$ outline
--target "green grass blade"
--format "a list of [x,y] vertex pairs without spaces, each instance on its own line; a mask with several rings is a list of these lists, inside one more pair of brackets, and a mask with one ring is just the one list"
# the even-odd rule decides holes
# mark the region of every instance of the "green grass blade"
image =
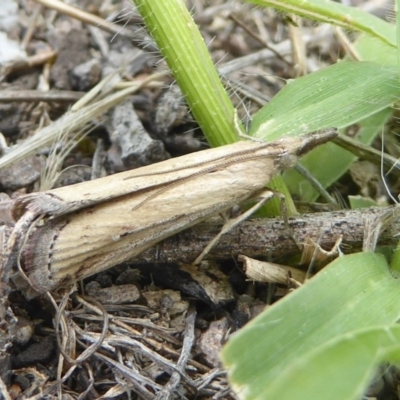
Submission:
[[296,14],[316,21],[329,23],[343,28],[349,30],[357,30],[377,38],[391,46],[396,47],[396,35],[394,26],[383,20],[357,8],[343,5],[337,2],[326,0],[245,0],[247,1],[262,6],[272,7],[284,12]]
[[234,108],[220,80],[203,39],[183,0],[134,0],[136,5],[149,31],[152,35],[183,93],[196,120],[200,126],[210,145],[214,147],[235,142],[237,138],[233,122]]
[[362,60],[374,62],[382,66],[389,66],[392,68],[397,68],[397,48],[388,45],[375,38],[365,35],[360,35],[354,45],[359,56]]
[[[398,47],[397,48],[397,66],[399,75],[400,77],[400,47],[399,49],[400,41],[400,0],[395,0],[394,9],[395,7],[396,19],[396,34]],[[400,241],[399,241],[393,255],[391,262],[392,273],[393,273],[398,277],[400,274],[400,252],[399,254],[400,246]]]
[[262,395],[255,398],[261,400],[267,398],[285,400],[306,400],[313,399],[336,400],[357,400],[361,399],[379,363],[391,360],[398,361],[400,357],[400,325],[371,328],[343,335],[321,346],[301,359],[296,361],[274,380]]
[[400,0],[395,0],[394,7],[396,15],[396,33],[397,53],[397,60],[398,72],[400,75],[400,14],[399,16],[400,8]]
[[356,209],[370,207],[377,207],[380,205],[375,200],[369,197],[365,197],[360,195],[349,195],[348,198],[350,209]]
[[256,137],[267,141],[276,139],[284,135],[295,135],[320,129],[330,127],[344,128],[384,109],[391,106],[399,97],[399,88],[396,69],[381,66],[371,62],[341,62],[319,71],[297,79],[291,82],[276,95],[273,100],[261,109],[253,118],[250,134]]
[[[243,399],[259,399],[258,395],[266,393],[273,384],[287,369],[310,356],[314,350],[339,336],[370,327],[390,325],[396,322],[400,315],[400,281],[393,278],[389,272],[388,265],[382,256],[370,253],[360,253],[338,258],[306,284],[274,305],[252,321],[230,339],[222,352],[222,358],[229,375],[230,382],[235,390],[241,393]],[[318,379],[329,379],[329,377],[318,376]],[[279,396],[267,398],[284,398]]]

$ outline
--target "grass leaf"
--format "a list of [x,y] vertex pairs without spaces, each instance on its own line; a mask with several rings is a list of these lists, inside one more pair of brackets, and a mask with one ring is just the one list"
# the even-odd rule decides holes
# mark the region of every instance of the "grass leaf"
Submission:
[[262,6],[272,7],[288,13],[293,13],[316,21],[329,23],[349,30],[357,30],[377,38],[391,46],[396,47],[396,38],[395,27],[389,23],[373,15],[355,7],[350,7],[333,1],[325,0],[304,0],[300,1],[296,0],[245,0],[247,1]]
[[275,96],[272,101],[262,108],[253,118],[250,134],[267,141],[276,139],[285,134],[289,136],[299,134],[299,131],[304,133],[330,127],[344,128],[370,116],[390,106],[399,99],[399,88],[396,70],[370,62],[341,62],[324,69],[292,81]]
[[234,115],[234,108],[221,82],[204,41],[183,0],[165,0],[161,1],[147,0],[134,0],[136,5],[149,31],[152,35],[183,93],[192,113],[207,139],[211,147],[232,143],[237,140],[233,119]]
[[[274,382],[289,371],[295,365],[303,360],[307,360],[317,348],[342,335],[351,334],[355,331],[381,325],[391,325],[399,318],[400,282],[391,276],[385,259],[380,255],[369,253],[359,253],[338,258],[306,284],[265,311],[233,336],[223,350],[222,359],[228,371],[230,382],[242,399],[288,398],[283,396],[266,396],[270,388],[274,388]],[[331,378],[319,373],[317,368],[313,378],[324,383]],[[316,394],[307,398],[324,398]],[[299,392],[302,386],[295,386]],[[338,365],[344,361],[339,358]],[[351,373],[345,369],[342,373]],[[361,382],[352,382],[355,386]],[[287,380],[285,385],[292,385]]]
[[[326,400],[360,400],[379,363],[386,361],[398,361],[400,357],[400,325],[369,328],[340,336],[321,346],[301,359],[296,361],[268,387],[262,398],[270,398],[305,400],[320,398]],[[320,379],[323,375],[326,379]]]

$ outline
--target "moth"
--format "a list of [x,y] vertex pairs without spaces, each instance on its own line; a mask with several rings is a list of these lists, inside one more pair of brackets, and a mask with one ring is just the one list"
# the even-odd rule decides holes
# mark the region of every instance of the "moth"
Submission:
[[53,290],[60,286],[89,276],[132,259],[137,255],[162,240],[248,199],[263,191],[272,177],[283,170],[295,165],[300,157],[315,147],[332,139],[338,135],[334,128],[297,137],[289,137],[270,143],[262,143],[251,141],[241,141],[234,144],[206,150],[91,181],[38,193],[27,194],[13,201],[10,211],[15,224],[11,234],[7,239],[5,264],[17,263],[32,287],[39,293]]

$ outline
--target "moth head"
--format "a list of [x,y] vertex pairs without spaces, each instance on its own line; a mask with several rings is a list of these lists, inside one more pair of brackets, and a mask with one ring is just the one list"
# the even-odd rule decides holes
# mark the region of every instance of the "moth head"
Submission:
[[280,153],[276,159],[276,165],[282,170],[292,167],[296,165],[300,157],[304,155],[316,147],[331,140],[337,136],[337,130],[333,128],[329,128],[297,137],[284,138],[279,141],[279,148]]
[[290,168],[296,165],[299,159],[299,157],[295,154],[285,151],[280,155],[278,160],[279,168],[283,170]]

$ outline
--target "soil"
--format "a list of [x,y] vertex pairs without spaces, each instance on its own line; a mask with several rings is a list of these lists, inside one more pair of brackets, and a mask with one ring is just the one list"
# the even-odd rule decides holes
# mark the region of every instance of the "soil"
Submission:
[[[40,296],[27,289],[23,291],[17,282],[8,296],[12,309],[8,318],[16,323],[11,347],[0,351],[7,354],[0,369],[4,398],[17,399],[237,399],[230,387],[218,354],[230,335],[293,288],[293,282],[274,284],[248,282],[238,261],[228,258],[222,262],[206,261],[200,268],[176,263],[123,264],[81,281],[69,292],[64,289]],[[66,16],[31,0],[7,0],[11,15],[9,25],[0,27],[9,41],[4,59],[0,58],[0,151],[3,155],[67,113],[71,106],[111,72],[128,82],[169,70],[146,34],[144,25],[131,3],[121,0],[70,0],[65,2],[88,13],[109,20],[121,34],[111,33],[102,27],[82,22],[74,16]],[[0,171],[0,188],[4,203],[27,193],[76,183],[139,167],[208,147],[171,76],[166,74],[159,85],[146,86],[123,102],[87,124],[81,133],[69,132],[60,135],[56,143],[44,145],[34,153]],[[215,63],[220,67],[270,47],[269,55],[255,63],[237,68],[227,76],[226,85],[243,119],[255,112],[281,89],[287,80],[336,62],[344,53],[332,29],[239,2],[189,0],[187,4],[200,28]],[[382,195],[375,171],[371,169],[374,196]],[[356,184],[361,179],[354,168],[354,180],[346,178],[357,192]],[[3,225],[11,224],[10,218],[2,215],[0,206]],[[297,59],[291,46],[301,46]],[[290,40],[290,31],[295,32],[296,42]],[[69,142],[72,149],[62,155]],[[22,52],[18,57],[12,55],[14,50]],[[59,159],[59,164],[49,164]]]

